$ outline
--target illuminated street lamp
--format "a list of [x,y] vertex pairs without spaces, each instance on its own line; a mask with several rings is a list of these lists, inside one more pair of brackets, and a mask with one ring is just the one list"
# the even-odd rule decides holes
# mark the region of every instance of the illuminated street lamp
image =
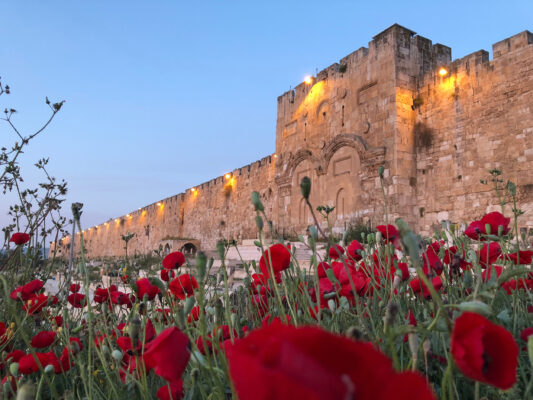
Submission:
[[438,72],[441,77],[445,77],[449,72],[447,68],[443,67],[441,67]]
[[311,76],[306,76],[304,79],[304,84],[305,82],[308,86],[309,85],[313,83],[313,77]]

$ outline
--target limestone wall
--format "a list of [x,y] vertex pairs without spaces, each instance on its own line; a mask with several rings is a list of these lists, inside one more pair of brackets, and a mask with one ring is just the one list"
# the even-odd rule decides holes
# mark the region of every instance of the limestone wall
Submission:
[[[304,232],[313,219],[300,194],[299,184],[304,175],[312,179],[311,201],[314,206],[327,204],[336,208],[331,216],[334,232],[339,234],[353,221],[369,222],[375,225],[384,222],[384,204],[377,170],[383,165],[390,218],[402,217],[422,233],[429,233],[439,221],[467,222],[497,208],[497,200],[490,187],[479,184],[491,168],[501,168],[505,177],[518,183],[519,205],[526,213],[520,220],[520,226],[533,228],[533,48],[533,35],[527,31],[495,44],[493,48],[494,58],[491,62],[486,51],[481,51],[451,62],[451,48],[432,42],[410,30],[395,24],[374,37],[370,43],[319,72],[310,83],[302,83],[277,98],[276,153],[230,173],[106,223],[85,231],[89,257],[119,256],[124,254],[124,243],[120,236],[130,232],[137,234],[129,244],[130,253],[149,253],[160,246],[167,251],[188,248],[213,249],[218,239],[254,239],[257,233],[250,197],[253,190],[260,192],[267,213],[281,234],[289,238]],[[58,248],[63,256],[67,254],[70,238],[66,237]],[[437,73],[443,65],[449,71],[444,77]]]
[[[503,171],[502,179],[509,179],[518,184],[520,202],[518,206],[527,212],[518,220],[521,227],[533,227],[533,35],[526,31],[493,45],[494,60],[489,61],[488,53],[482,50],[455,61],[448,66],[449,74],[443,77],[436,74],[427,74],[420,83],[418,95],[422,103],[415,111],[410,125],[416,135],[431,137],[432,142],[429,146],[419,143],[416,154],[416,180],[419,227],[422,232],[429,232],[432,225],[442,220],[467,221],[478,218],[488,211],[500,210],[495,192],[491,190],[491,185],[482,185],[479,180],[487,179],[489,169],[497,168]],[[511,215],[511,205],[505,211]],[[415,129],[413,122],[418,124]]]

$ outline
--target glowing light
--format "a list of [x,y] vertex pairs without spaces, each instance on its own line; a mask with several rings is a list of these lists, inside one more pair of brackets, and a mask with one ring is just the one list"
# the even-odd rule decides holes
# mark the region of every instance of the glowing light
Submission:
[[276,154],[274,154],[273,157],[276,158],[279,156]]
[[159,203],[158,201],[157,206],[161,206],[162,205],[160,201]]
[[115,220],[116,223],[119,223],[119,219],[117,217]]
[[229,180],[231,177],[231,173],[226,173],[224,176],[226,180]]
[[127,218],[132,218],[130,214],[127,214]]
[[141,214],[142,216],[146,215],[146,210],[143,210]]
[[438,72],[441,77],[445,77],[444,76],[448,75],[449,71],[444,67],[441,67]]
[[192,189],[191,187],[191,192],[194,193],[198,192],[197,191],[197,190],[194,186]]
[[304,84],[305,82],[308,86],[309,85],[313,83],[313,77],[311,76],[306,76],[304,79]]

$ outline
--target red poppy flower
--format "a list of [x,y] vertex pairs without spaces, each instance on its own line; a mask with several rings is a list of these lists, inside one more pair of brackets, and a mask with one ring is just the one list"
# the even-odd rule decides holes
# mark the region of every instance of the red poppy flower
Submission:
[[[213,329],[212,332],[207,335],[206,338],[207,349],[216,353],[218,350],[218,348],[223,348],[224,341],[230,341],[233,333],[233,338],[238,338],[238,334],[235,329],[231,330],[228,325],[222,325]],[[206,353],[206,349],[202,335],[197,339],[196,344],[200,352],[205,355]]]
[[502,226],[502,235],[506,235],[509,232],[510,228],[509,229],[510,218],[506,218],[499,212],[495,211],[487,214],[479,221],[483,226],[485,233],[487,233],[485,227],[487,224],[491,226],[490,234],[495,235],[499,235],[499,226]]
[[[417,393],[417,398],[426,400],[435,398],[422,376],[414,373],[398,373],[394,371],[391,361],[369,343],[358,342],[328,332],[318,327],[296,327],[275,323],[249,333],[245,338],[238,340],[233,344],[226,342],[226,351],[231,379],[240,400],[265,400],[269,399],[286,400],[298,399],[325,400],[354,398],[358,400],[405,399],[412,398],[412,393]],[[408,381],[407,385],[399,383],[403,380]]]
[[257,294],[252,297],[252,304],[254,309],[261,318],[267,313],[268,309],[268,299],[266,295],[264,294]]
[[529,279],[522,279],[518,280],[514,279],[505,282],[501,285],[507,293],[507,294],[512,295],[513,291],[520,290],[533,290],[533,280]]
[[318,278],[321,279],[326,278],[327,276],[327,272],[325,272],[329,269],[331,269],[331,265],[329,263],[325,262],[322,262],[318,264],[317,270]]
[[176,382],[180,380],[181,376],[185,369],[189,360],[190,352],[188,347],[189,341],[186,335],[181,332],[177,327],[171,327],[164,330],[152,341],[146,345],[143,357],[144,362],[148,369],[153,368],[155,373],[170,382]]
[[176,400],[182,398],[183,392],[183,380],[172,382],[158,389],[156,395],[159,400]]
[[37,348],[42,348],[46,347],[50,345],[54,342],[56,336],[56,332],[50,331],[44,331],[40,332],[32,338],[31,343],[30,343],[32,347]]
[[433,245],[428,246],[427,250],[422,254],[423,262],[423,270],[426,275],[432,275],[433,273],[437,275],[441,275],[443,271],[443,263],[438,255],[440,249],[440,245],[436,242],[434,242]]
[[407,263],[398,263],[398,270],[401,271],[401,277],[402,281],[405,281],[409,279],[410,275],[410,274]]
[[175,272],[171,269],[162,269],[160,272],[160,276],[162,281],[168,282],[169,281],[176,276]]
[[40,290],[44,286],[44,282],[38,279],[35,279],[26,284],[22,286],[17,287],[16,289],[11,292],[10,297],[14,300],[21,300],[26,301],[33,297],[36,292]]
[[27,243],[30,239],[30,235],[26,233],[17,232],[12,235],[9,241],[10,242],[14,242],[16,246],[17,245],[21,245]]
[[330,258],[335,260],[342,256],[343,255],[345,251],[343,247],[337,244],[335,244],[331,246],[329,250],[329,256]]
[[137,296],[140,300],[144,300],[143,299],[146,294],[148,300],[153,300],[158,293],[160,293],[160,289],[155,285],[151,284],[148,278],[142,278],[138,280],[137,279],[136,285],[137,283]]
[[107,301],[111,301],[111,293],[117,291],[117,289],[116,285],[112,285],[108,288],[105,288],[99,287],[95,289],[93,298],[95,302],[101,304]]
[[17,362],[26,354],[24,351],[20,350],[15,350],[8,354],[7,354],[4,360],[6,363],[11,362]]
[[384,225],[380,225],[375,228],[381,233],[383,240],[385,240],[389,242],[390,243],[394,241],[399,236],[399,232],[395,226],[390,224],[386,226]]
[[[26,375],[36,372],[40,371],[39,365],[32,354],[27,354],[19,359],[19,372]],[[43,369],[48,365],[53,365],[53,363],[57,361],[57,356],[52,352],[47,353],[35,353],[36,358],[37,356],[38,361]]]
[[523,265],[532,264],[533,262],[533,251],[519,251],[518,254],[515,252],[503,255],[502,254],[500,258],[504,259],[508,259],[512,261],[513,263],[517,265],[521,264]]
[[468,237],[474,240],[479,240],[481,237],[481,235],[485,234],[485,225],[483,224],[479,221],[473,221],[466,229],[464,233]]
[[125,305],[129,308],[131,308],[133,303],[135,302],[135,296],[132,294],[127,294],[120,291],[115,291],[110,293],[111,300],[113,304],[124,305]]
[[479,258],[482,268],[487,268],[488,265],[493,263],[499,258],[502,253],[500,245],[498,242],[492,242],[489,244],[485,243],[478,253]]
[[163,259],[162,263],[164,269],[176,269],[180,267],[184,264],[186,260],[184,254],[181,252],[178,251],[170,253]]
[[69,290],[70,292],[75,293],[79,292],[80,288],[81,290],[81,285],[76,283],[74,283],[70,285]]
[[194,321],[198,321],[200,316],[200,310],[199,306],[196,306],[192,308],[190,313],[189,313],[187,321],[188,323],[192,323]]
[[262,255],[259,262],[259,266],[262,273],[267,277],[271,277],[270,273],[272,270],[275,275],[288,268],[290,264],[291,256],[290,252],[285,245],[281,244],[275,244],[266,250],[264,255]]
[[351,258],[352,257],[354,260],[358,261],[362,259],[360,252],[364,250],[363,246],[356,240],[353,240],[349,245],[347,248],[347,251]]
[[196,280],[193,275],[187,274],[183,274],[171,281],[169,285],[169,289],[173,295],[180,299],[184,299],[188,297],[193,296],[194,290],[198,288],[198,284]]
[[493,269],[496,273],[496,277],[498,277],[502,274],[503,270],[503,267],[495,265],[493,265],[488,268],[483,270],[481,275],[484,282],[488,282],[491,278],[491,275]]
[[465,312],[455,320],[451,341],[451,352],[458,367],[463,374],[472,379],[495,386],[504,390],[511,388],[516,383],[516,373],[518,362],[518,347],[511,333],[501,326],[494,324],[483,316],[472,312]]
[[[423,282],[420,278],[413,278],[409,283],[410,286],[414,293],[417,294],[422,293],[425,298],[427,299],[431,298],[431,294],[427,286]],[[440,290],[443,284],[441,278],[438,276],[432,279],[431,281],[434,288],[437,292]]]
[[75,308],[81,308],[85,307],[86,303],[86,296],[80,293],[71,293],[67,298],[68,302]]
[[23,304],[23,309],[30,315],[39,313],[46,306],[50,304],[56,304],[58,300],[55,296],[47,296],[43,294],[34,295]]
[[528,342],[528,340],[529,336],[533,335],[533,327],[529,327],[522,330],[520,336],[523,341]]

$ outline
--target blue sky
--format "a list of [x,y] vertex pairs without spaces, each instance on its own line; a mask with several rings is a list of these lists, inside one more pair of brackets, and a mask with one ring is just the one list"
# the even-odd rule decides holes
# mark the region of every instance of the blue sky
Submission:
[[[70,183],[66,211],[74,201],[84,202],[83,226],[88,227],[174,194],[274,152],[277,96],[300,83],[304,76],[328,66],[361,46],[366,46],[374,35],[396,22],[432,40],[452,47],[452,58],[458,58],[483,48],[490,51],[493,43],[527,29],[533,31],[533,4],[529,1],[363,2],[351,1],[192,1],[13,1],[2,1],[0,77],[12,87],[12,95],[0,97],[0,108],[13,107],[19,111],[15,121],[22,130],[28,133],[49,115],[43,98],[67,101],[48,130],[34,141],[20,161],[27,184],[35,184],[38,176],[33,165],[41,156],[50,157],[49,168],[53,175]],[[0,227],[8,223],[7,209],[15,200],[11,195],[0,198]],[[5,123],[0,123],[2,146],[15,140]]]

